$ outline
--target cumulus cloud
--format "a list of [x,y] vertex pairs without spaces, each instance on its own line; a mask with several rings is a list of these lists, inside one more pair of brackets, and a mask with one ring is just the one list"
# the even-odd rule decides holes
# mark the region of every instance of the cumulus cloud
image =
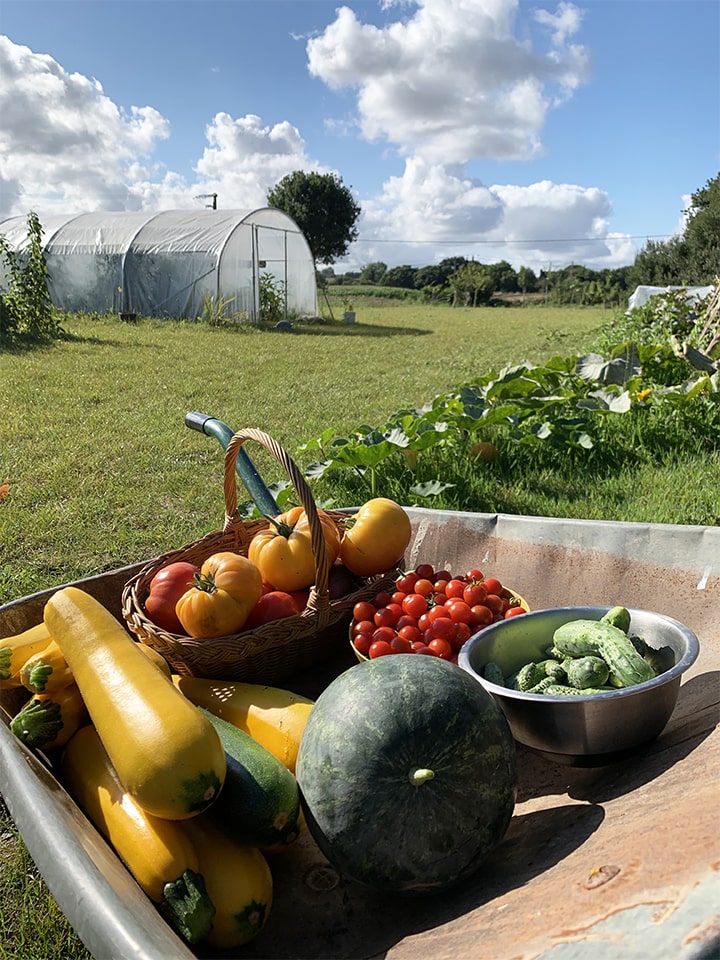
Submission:
[[122,112],[104,93],[100,83],[76,73],[68,73],[50,56],[33,52],[28,47],[15,44],[6,37],[0,37],[0,179],[0,213],[25,212],[30,206],[51,209],[123,209],[134,206],[126,168],[140,156],[151,153],[157,142],[169,136],[169,123],[152,106],[132,107],[129,113]]
[[541,150],[539,135],[549,110],[587,78],[588,55],[582,46],[567,42],[580,26],[581,14],[571,3],[562,3],[555,15],[544,12],[536,14],[537,23],[549,31],[549,49],[544,53],[514,35],[519,0],[417,0],[413,15],[382,27],[360,22],[352,9],[341,6],[334,21],[320,35],[307,41],[308,71],[334,89],[349,87],[356,91],[359,129],[367,140],[385,139],[405,155],[415,154],[432,163],[458,163],[474,158],[527,159]]

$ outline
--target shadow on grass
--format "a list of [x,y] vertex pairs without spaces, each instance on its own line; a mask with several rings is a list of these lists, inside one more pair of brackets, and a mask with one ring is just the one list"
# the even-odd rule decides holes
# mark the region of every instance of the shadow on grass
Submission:
[[[411,327],[387,327],[379,325],[366,325],[359,323],[350,324],[329,322],[328,324],[294,324],[291,331],[293,335],[328,336],[386,337],[426,335],[431,334],[430,330]],[[270,328],[267,332],[281,332]]]

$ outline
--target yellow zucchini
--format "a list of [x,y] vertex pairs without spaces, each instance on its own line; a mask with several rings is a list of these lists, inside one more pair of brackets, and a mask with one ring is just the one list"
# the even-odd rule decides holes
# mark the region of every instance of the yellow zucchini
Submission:
[[60,648],[55,640],[51,639],[47,646],[27,659],[20,670],[20,680],[22,685],[32,693],[51,693],[73,682],[74,677]]
[[168,679],[171,679],[172,674],[169,664],[161,654],[152,647],[142,642],[137,642],[138,649],[152,662],[159,668]]
[[0,687],[17,687],[22,685],[20,679],[20,671],[28,658],[46,647],[52,638],[47,626],[42,622],[16,635],[0,639]]
[[307,718],[313,706],[313,701],[291,692],[275,687],[246,683],[173,675],[173,681],[178,688],[191,702],[240,728],[262,745],[294,774],[298,749]]
[[79,728],[88,722],[88,713],[79,689],[75,683],[71,683],[53,692],[37,693],[31,697],[11,720],[10,727],[14,735],[29,747],[46,751],[54,750],[66,744]]
[[157,818],[143,811],[121,785],[94,726],[85,726],[69,741],[62,759],[62,777],[65,787],[83,812],[116,851],[145,893],[157,904],[168,921],[191,943],[196,943],[209,933],[214,910],[200,872],[199,859],[193,843],[180,822]]
[[125,629],[101,603],[78,587],[65,587],[54,593],[45,605],[44,618],[49,630],[58,643],[72,671],[94,725],[120,781],[125,789],[146,812],[171,820],[192,817],[207,807],[219,793],[226,774],[225,753],[218,735],[209,720],[174,687],[147,656],[143,654]]
[[210,933],[204,939],[214,947],[231,948],[245,944],[253,940],[266,924],[272,904],[273,888],[272,875],[265,856],[256,847],[241,845],[231,840],[204,814],[182,824],[192,841],[198,854],[201,873],[204,879],[207,892],[216,910]]

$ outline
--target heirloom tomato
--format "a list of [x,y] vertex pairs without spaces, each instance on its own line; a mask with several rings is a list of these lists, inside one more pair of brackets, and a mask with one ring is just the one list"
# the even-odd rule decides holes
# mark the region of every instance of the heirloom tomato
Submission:
[[176,605],[176,613],[183,628],[188,635],[195,638],[215,638],[237,633],[242,630],[250,612],[263,593],[263,580],[259,569],[252,561],[242,555],[229,552],[219,552],[209,557],[203,564],[191,587],[181,596]]
[[[307,515],[302,507],[298,507],[270,519],[269,527],[255,534],[248,549],[248,556],[259,568],[264,578],[272,583],[277,590],[288,592],[307,588],[316,582],[316,560],[313,549],[311,531]],[[317,511],[325,543],[328,568],[334,563],[339,551],[340,534],[332,518],[323,511]]]
[[351,525],[345,531],[340,542],[340,559],[348,569],[361,576],[368,577],[391,570],[402,558],[411,538],[411,524],[407,513],[398,503],[386,498],[373,498],[361,506],[355,516]]
[[188,590],[200,568],[192,563],[184,561],[178,561],[166,565],[155,574],[150,583],[149,594],[144,604],[145,611],[150,619],[158,626],[172,633],[182,633],[183,629],[175,611],[176,604],[180,597]]
[[270,591],[262,595],[250,612],[243,629],[247,630],[253,629],[266,623],[291,616],[298,616],[304,608],[305,604],[301,607],[295,597],[285,592],[279,591]]

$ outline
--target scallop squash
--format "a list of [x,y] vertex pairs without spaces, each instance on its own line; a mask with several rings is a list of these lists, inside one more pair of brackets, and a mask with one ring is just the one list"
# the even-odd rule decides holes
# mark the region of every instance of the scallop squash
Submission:
[[470,876],[502,840],[514,810],[517,788],[515,745],[509,727],[494,699],[468,673],[441,659],[400,654],[359,663],[335,679],[319,697],[308,718],[300,744],[296,772],[308,829],[325,856],[342,874],[369,887],[388,893],[420,894],[436,892]]

